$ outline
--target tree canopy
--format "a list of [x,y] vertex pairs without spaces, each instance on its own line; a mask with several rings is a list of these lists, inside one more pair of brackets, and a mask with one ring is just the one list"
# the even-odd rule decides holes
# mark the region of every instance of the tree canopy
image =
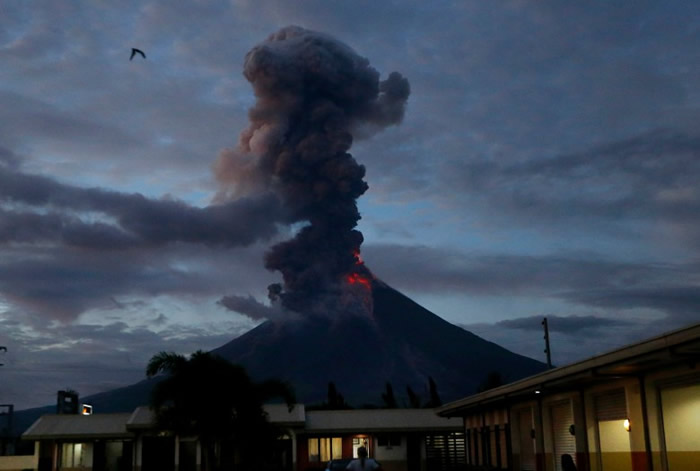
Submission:
[[270,440],[276,439],[279,433],[268,421],[263,406],[264,402],[276,398],[283,398],[291,410],[295,401],[294,393],[287,384],[274,380],[257,383],[252,381],[242,366],[233,364],[221,357],[205,352],[197,351],[188,358],[175,353],[161,352],[153,356],[148,364],[146,372],[149,378],[161,374],[165,375],[154,387],[150,403],[156,417],[156,426],[161,430],[168,431],[181,436],[198,436],[206,453],[207,468],[212,470],[221,459],[214,453],[214,444],[224,441],[233,442],[242,453],[237,460],[252,463],[256,458],[253,453]]
[[381,396],[384,407],[392,409],[397,408],[398,406],[393,390],[393,388],[390,382],[386,382],[385,388],[385,392],[383,392]]

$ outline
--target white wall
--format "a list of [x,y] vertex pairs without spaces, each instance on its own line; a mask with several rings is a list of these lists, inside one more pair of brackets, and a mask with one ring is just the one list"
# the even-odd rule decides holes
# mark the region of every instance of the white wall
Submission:
[[39,449],[38,442],[35,443],[34,455],[6,456],[0,456],[0,471],[16,471],[28,469],[36,470],[38,468],[39,454]]
[[0,470],[5,471],[17,471],[27,469],[37,469],[38,465],[38,457],[32,455],[26,456],[4,456],[0,457]]
[[407,447],[406,449],[407,440],[407,436],[401,436],[401,445],[399,446],[385,447],[377,445],[377,441],[375,438],[374,447],[374,457],[379,461],[395,461],[406,460],[407,454]]

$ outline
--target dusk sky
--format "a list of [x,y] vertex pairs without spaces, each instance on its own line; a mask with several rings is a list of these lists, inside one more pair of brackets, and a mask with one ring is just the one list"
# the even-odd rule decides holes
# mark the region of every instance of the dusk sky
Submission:
[[[75,2],[5,0],[0,2],[0,344],[9,350],[0,356],[0,404],[14,403],[17,409],[54,403],[57,389],[72,388],[84,396],[142,380],[149,357],[162,350],[185,353],[216,348],[282,311],[268,307],[267,285],[281,281],[281,273],[267,270],[262,259],[271,245],[289,238],[305,221],[291,220],[266,197],[250,193],[243,178],[223,181],[220,163],[236,149],[256,99],[253,87],[243,74],[245,53],[289,24],[325,34],[349,46],[386,80],[396,70],[411,83],[404,115],[375,126],[358,126],[349,152],[366,170],[367,191],[358,199],[363,260],[374,275],[448,321],[511,350],[544,361],[541,319],[548,316],[554,364],[562,365],[700,321],[700,4],[684,1],[571,2],[539,0],[384,1],[370,0],[91,1]],[[132,46],[146,53],[129,60]]]

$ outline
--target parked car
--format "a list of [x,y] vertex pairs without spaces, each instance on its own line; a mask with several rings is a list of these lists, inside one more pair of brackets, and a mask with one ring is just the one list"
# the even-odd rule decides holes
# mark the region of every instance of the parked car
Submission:
[[335,459],[328,462],[326,469],[326,471],[344,471],[352,460],[352,458],[345,458],[341,459]]
[[[329,461],[326,468],[326,471],[345,471],[348,465],[352,460],[352,458],[344,458],[342,459],[337,459]],[[380,468],[377,469],[381,470],[382,469],[380,464]],[[379,462],[376,463],[379,464]]]

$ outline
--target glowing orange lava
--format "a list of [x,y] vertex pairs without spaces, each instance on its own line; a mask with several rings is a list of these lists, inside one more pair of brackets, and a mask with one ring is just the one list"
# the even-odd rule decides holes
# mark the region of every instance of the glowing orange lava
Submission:
[[[371,291],[371,283],[372,279],[371,274],[369,276],[355,272],[347,275],[347,279],[348,283],[353,284],[358,284]],[[364,265],[359,250],[354,250],[353,255],[355,259],[355,265],[362,266]]]
[[369,290],[370,288],[371,290],[371,280],[368,278],[357,273],[353,273],[349,275],[348,274],[347,281],[351,284],[360,284],[362,285]]

